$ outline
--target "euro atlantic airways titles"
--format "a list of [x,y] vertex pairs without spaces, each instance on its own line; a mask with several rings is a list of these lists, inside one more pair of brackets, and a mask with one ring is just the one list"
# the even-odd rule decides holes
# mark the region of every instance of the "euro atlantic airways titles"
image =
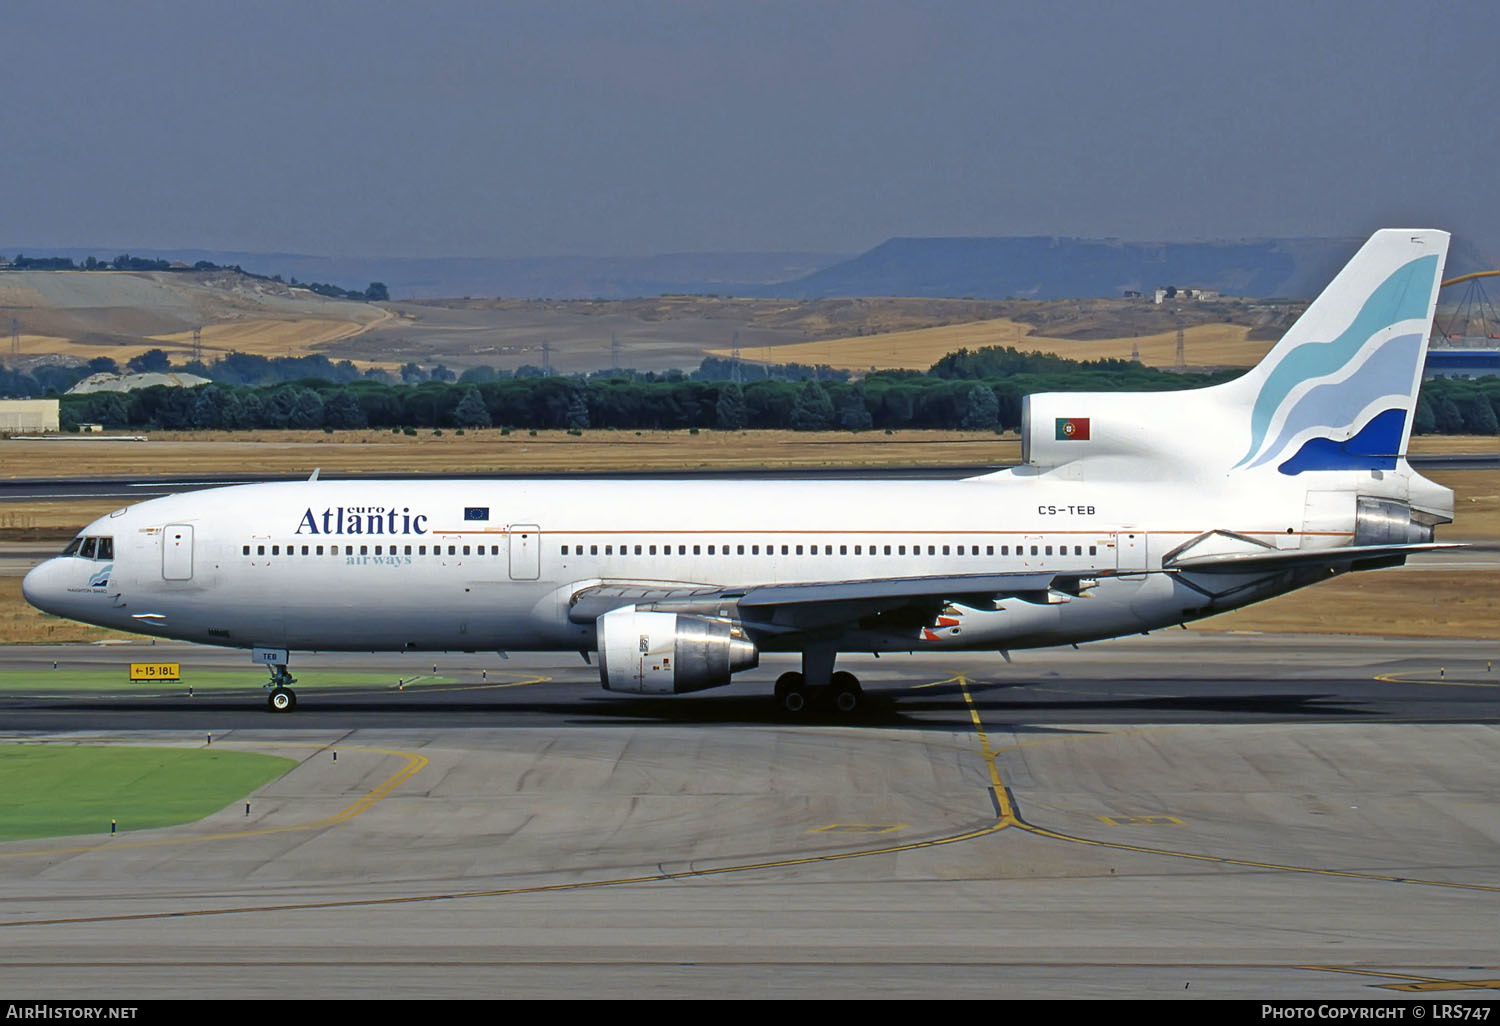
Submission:
[[428,515],[412,515],[408,506],[398,511],[381,506],[324,508],[321,517],[308,507],[295,534],[326,535],[366,535],[379,534],[402,535],[418,535],[427,533]]

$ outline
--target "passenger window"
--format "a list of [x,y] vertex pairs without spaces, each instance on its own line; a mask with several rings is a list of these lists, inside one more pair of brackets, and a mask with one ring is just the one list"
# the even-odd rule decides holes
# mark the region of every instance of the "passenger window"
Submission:
[[781,547],[781,555],[789,555],[789,546],[784,543]]
[[605,555],[613,555],[613,548],[612,544],[607,544],[605,547]]
[[709,545],[707,551],[710,556],[715,554],[715,545]]
[[272,556],[279,555],[279,545],[272,545]]
[[[368,545],[361,545],[359,554],[363,556],[368,554]],[[273,549],[273,555],[274,553],[274,547]]]
[[1045,548],[1045,554],[1049,556],[1053,554],[1053,546],[1047,545]]
[[802,555],[804,546],[800,544],[796,546],[795,553],[798,555]]
[[321,544],[315,547],[315,554],[319,556],[324,555],[324,548]]
[[1090,556],[1093,556],[1097,554],[1097,547],[1094,545],[1090,545],[1088,551]]
[[637,543],[634,547],[634,555],[642,555],[642,546]]
[[743,544],[737,546],[737,550],[736,554],[743,555],[745,550]]
[[653,544],[649,546],[648,554],[652,556],[657,555],[657,545]]
[[942,545],[942,554],[946,556],[950,554],[950,547],[947,545]]
[[452,556],[456,554],[454,545],[448,545],[448,555]]
[[701,555],[701,546],[695,544],[693,547],[693,555]]
[[986,548],[986,556],[994,556],[994,546],[989,544]]
[[250,546],[248,545],[243,546],[242,555],[248,556],[250,553]]
[[462,555],[470,555],[470,546],[465,544],[462,548]]

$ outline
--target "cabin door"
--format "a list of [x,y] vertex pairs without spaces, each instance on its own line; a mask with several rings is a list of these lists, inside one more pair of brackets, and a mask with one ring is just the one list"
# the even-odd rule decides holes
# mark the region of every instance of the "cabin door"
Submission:
[[1147,568],[1147,534],[1143,531],[1132,529],[1124,529],[1116,534],[1117,569],[1121,576],[1132,577],[1143,574]]
[[540,531],[538,525],[510,525],[509,530],[509,571],[511,580],[538,580],[540,575],[540,556],[541,546]]
[[162,575],[165,581],[184,581],[191,580],[193,575],[193,529],[191,525],[169,524],[162,528]]

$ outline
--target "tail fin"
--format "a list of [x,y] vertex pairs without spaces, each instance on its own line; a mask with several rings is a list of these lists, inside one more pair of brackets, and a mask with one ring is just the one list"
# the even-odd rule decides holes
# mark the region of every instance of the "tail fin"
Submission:
[[1321,469],[1381,469],[1406,452],[1449,236],[1441,231],[1385,229],[1376,233],[1252,372],[1232,384],[1251,401],[1248,436],[1235,468],[1257,467],[1272,462],[1285,474]]
[[1438,230],[1386,229],[1376,232],[1262,361],[1239,379],[1210,388],[1164,393],[1051,393],[1028,396],[1023,414],[1023,460],[1045,468],[1085,462],[1105,474],[1112,459],[1122,473],[1137,473],[1142,460],[1160,472],[1247,471],[1259,468],[1291,475],[1311,470],[1392,469],[1407,448],[1449,236]]

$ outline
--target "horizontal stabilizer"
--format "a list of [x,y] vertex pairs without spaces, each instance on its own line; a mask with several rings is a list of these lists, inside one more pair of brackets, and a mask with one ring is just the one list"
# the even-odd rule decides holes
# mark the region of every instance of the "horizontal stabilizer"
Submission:
[[1407,543],[1390,545],[1346,546],[1329,548],[1284,550],[1268,549],[1262,552],[1240,552],[1194,556],[1190,555],[1165,562],[1163,569],[1199,573],[1256,573],[1324,566],[1341,569],[1365,569],[1361,564],[1376,563],[1382,566],[1399,564],[1407,556],[1423,552],[1466,548],[1462,544],[1442,543]]

